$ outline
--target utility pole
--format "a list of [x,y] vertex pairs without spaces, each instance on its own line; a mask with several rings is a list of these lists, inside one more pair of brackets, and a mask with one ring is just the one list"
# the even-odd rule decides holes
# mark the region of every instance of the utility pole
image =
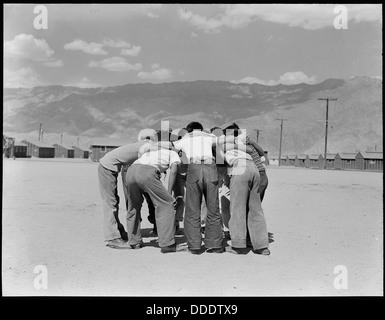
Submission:
[[61,135],[60,145],[62,145],[63,137],[63,132]]
[[255,131],[257,135],[256,136],[256,141],[258,144],[259,140],[259,133],[263,130],[258,129],[254,129],[254,131]]
[[41,132],[41,141],[43,141],[43,137],[44,131],[43,129]]
[[40,123],[39,130],[39,136],[38,141],[42,140],[41,139],[42,127],[42,123]]
[[280,128],[281,126],[280,134],[280,138],[279,153],[279,167],[281,164],[281,157],[282,145],[282,141],[283,125],[283,121],[288,119],[276,119],[281,121]]
[[77,147],[79,147],[79,136],[77,139]]
[[328,168],[327,167],[327,144],[328,126],[328,115],[329,101],[335,101],[338,99],[334,98],[320,98],[317,100],[326,100],[326,114],[325,131],[325,142],[324,159],[324,169]]

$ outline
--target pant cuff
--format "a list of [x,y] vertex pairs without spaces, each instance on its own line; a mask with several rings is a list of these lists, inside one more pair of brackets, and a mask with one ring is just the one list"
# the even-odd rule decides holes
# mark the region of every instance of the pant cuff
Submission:
[[235,240],[231,239],[231,246],[237,248],[246,248],[246,240]]

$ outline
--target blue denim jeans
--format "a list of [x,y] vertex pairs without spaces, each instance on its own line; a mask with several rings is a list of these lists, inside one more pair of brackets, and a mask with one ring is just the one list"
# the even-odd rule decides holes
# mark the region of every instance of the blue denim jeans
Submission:
[[222,241],[223,237],[222,230],[222,218],[219,210],[218,187],[218,175],[215,163],[211,164],[189,164],[188,167],[186,181],[186,204],[184,229],[189,249],[200,249],[202,241],[201,228],[201,218],[202,196],[204,196],[206,202],[207,212],[204,243],[207,248],[218,248],[222,246]]
[[239,248],[246,248],[246,242],[247,230],[249,233],[251,242],[254,250],[261,249],[269,246],[267,227],[261,204],[260,196],[258,192],[260,184],[260,176],[257,168],[252,161],[246,161],[245,169],[243,173],[238,175],[232,175],[230,184],[231,202],[231,217],[229,223],[231,242],[232,247]]
[[105,168],[99,163],[98,169],[99,185],[100,193],[102,201],[103,215],[103,230],[105,241],[121,238],[123,232],[125,232],[124,227],[120,222],[118,217],[119,213],[119,198],[118,194],[117,185],[118,172],[114,172]]
[[126,176],[126,183],[129,195],[127,218],[127,226],[128,240],[130,245],[134,245],[139,244],[142,240],[140,224],[141,209],[144,199],[144,193],[148,194],[155,208],[155,217],[157,228],[159,247],[165,247],[175,244],[175,216],[173,208],[173,198],[168,192],[160,179],[160,175],[158,171],[155,167],[148,165],[134,164],[128,168]]

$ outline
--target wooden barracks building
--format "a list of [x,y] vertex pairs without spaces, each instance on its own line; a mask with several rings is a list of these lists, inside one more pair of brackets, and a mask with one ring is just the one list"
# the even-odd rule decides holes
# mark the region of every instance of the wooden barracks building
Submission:
[[104,139],[97,139],[95,140],[94,140],[91,146],[92,147],[91,160],[94,161],[98,162],[105,154],[114,149],[129,143],[129,142],[124,140]]
[[55,147],[44,143],[40,141],[24,140],[20,141],[27,146],[27,155],[28,157],[49,158],[54,158],[55,156]]
[[59,144],[55,144],[53,145],[55,148],[55,158],[74,158],[74,149],[70,147],[67,147]]

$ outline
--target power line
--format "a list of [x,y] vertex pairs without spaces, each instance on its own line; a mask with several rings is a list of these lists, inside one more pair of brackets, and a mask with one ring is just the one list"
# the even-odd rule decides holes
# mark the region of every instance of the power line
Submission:
[[324,169],[328,168],[327,167],[327,144],[328,126],[328,117],[329,101],[335,101],[338,99],[334,98],[318,98],[318,100],[325,100],[326,102],[326,113],[325,130],[325,142],[324,159]]
[[288,120],[286,119],[277,119],[275,120],[279,120],[281,121],[280,128],[281,126],[280,134],[280,138],[279,153],[279,159],[278,161],[280,167],[281,164],[281,158],[282,142],[282,138],[283,128],[283,124],[284,120]]

